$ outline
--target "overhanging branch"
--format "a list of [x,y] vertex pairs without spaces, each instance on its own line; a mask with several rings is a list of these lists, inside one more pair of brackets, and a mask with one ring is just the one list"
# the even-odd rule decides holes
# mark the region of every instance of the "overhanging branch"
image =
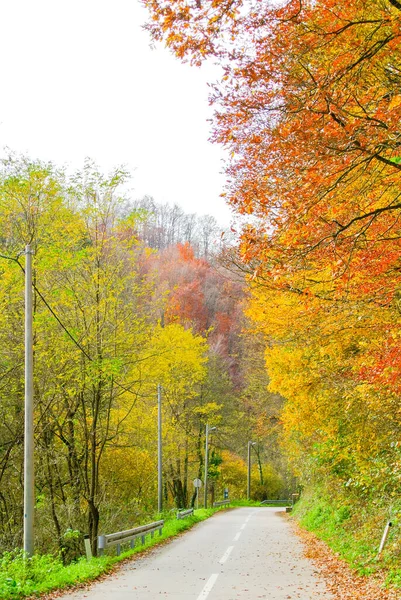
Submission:
[[390,4],[399,10],[401,10],[401,3],[396,0],[389,0]]

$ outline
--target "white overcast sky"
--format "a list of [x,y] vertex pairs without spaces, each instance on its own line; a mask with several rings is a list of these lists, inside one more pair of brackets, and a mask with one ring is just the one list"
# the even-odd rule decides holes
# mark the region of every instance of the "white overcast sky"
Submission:
[[136,0],[11,0],[0,3],[0,51],[1,55],[0,122],[0,146],[74,168],[82,167],[85,156],[92,157],[105,172],[124,163],[133,174],[133,197],[152,195],[157,202],[177,203],[187,212],[212,213],[222,225],[230,223],[230,211],[219,196],[224,184],[222,169],[223,150],[208,142],[211,112],[207,99],[208,95],[207,81],[216,78],[211,67],[199,69],[182,64],[161,46],[151,51],[149,35],[140,28],[148,15]]

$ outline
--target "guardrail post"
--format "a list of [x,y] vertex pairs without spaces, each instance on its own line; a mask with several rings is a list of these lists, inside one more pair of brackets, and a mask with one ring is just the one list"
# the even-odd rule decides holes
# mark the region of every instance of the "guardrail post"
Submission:
[[386,525],[381,541],[377,557],[378,558],[382,552],[385,546],[390,529],[392,526],[392,522],[388,522]]
[[98,535],[98,544],[99,556],[101,556],[104,554],[104,550],[106,546],[106,539],[104,535],[100,535],[99,537]]
[[131,542],[130,543],[131,548],[134,548],[136,544],[136,539],[141,539],[142,545],[145,545],[146,536],[149,532],[151,534],[151,538],[154,538],[155,531],[159,531],[159,535],[162,535],[164,523],[163,519],[159,521],[128,530],[98,536],[98,547],[100,557],[109,546],[117,546],[116,552],[118,557],[121,552],[121,546],[125,543]]
[[90,542],[89,535],[84,535],[84,542],[86,554],[86,557],[88,561],[91,560],[92,556],[92,551]]

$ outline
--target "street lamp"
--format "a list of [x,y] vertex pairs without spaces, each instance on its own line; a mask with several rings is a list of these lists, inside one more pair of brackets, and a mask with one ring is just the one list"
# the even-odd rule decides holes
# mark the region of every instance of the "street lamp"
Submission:
[[207,508],[207,496],[208,488],[207,490],[208,478],[208,452],[209,436],[209,432],[216,430],[216,427],[210,427],[206,422],[205,450],[205,467],[204,488],[204,507]]
[[247,499],[250,500],[251,477],[251,447],[255,445],[256,443],[257,442],[248,441],[248,450],[247,463],[248,467],[247,474]]

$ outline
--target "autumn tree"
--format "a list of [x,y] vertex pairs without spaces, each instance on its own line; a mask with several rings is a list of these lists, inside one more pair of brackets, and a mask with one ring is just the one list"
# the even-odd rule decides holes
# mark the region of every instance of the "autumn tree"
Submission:
[[[13,155],[0,166],[1,265],[0,270],[0,416],[0,516],[2,549],[19,546],[22,530],[23,412],[23,257],[19,255],[28,242],[34,247],[34,273],[35,445],[37,549],[55,549],[56,544],[67,562],[82,551],[79,536],[89,531],[94,552],[99,529],[128,527],[154,516],[156,505],[157,442],[156,393],[158,383],[163,388],[164,445],[164,474],[166,505],[188,506],[193,500],[191,479],[203,476],[204,423],[232,422],[237,393],[233,378],[238,332],[242,287],[228,278],[218,266],[196,256],[189,244],[174,245],[160,252],[147,247],[138,233],[143,224],[141,213],[126,209],[130,201],[120,193],[128,173],[118,169],[106,176],[91,162],[70,178],[53,165]],[[211,467],[221,458],[221,448],[214,446]],[[75,546],[68,536],[70,531],[79,531]]]
[[[375,3],[356,1],[340,7],[328,1],[299,3],[293,0],[277,6],[265,0],[255,7],[250,1],[186,3],[145,2],[153,15],[148,27],[155,39],[163,39],[180,58],[188,58],[197,64],[211,56],[217,57],[224,73],[211,98],[216,108],[213,138],[228,148],[231,157],[227,170],[227,199],[242,214],[252,213],[259,221],[244,228],[240,255],[255,273],[285,289],[291,288],[293,271],[303,272],[305,278],[296,280],[300,290],[313,288],[316,279],[331,277],[337,285],[331,291],[342,295],[346,286],[353,285],[358,290],[359,273],[369,259],[378,275],[369,291],[379,294],[379,301],[386,302],[394,296],[394,284],[388,280],[388,274],[396,271],[399,258],[398,203],[398,128],[400,105],[398,91],[398,65],[400,61],[398,44],[399,4],[385,0]],[[308,261],[315,261],[314,279],[308,278]]]
[[[68,528],[90,533],[94,552],[100,524],[115,520],[116,507],[108,503],[106,472],[113,456],[118,460],[122,446],[127,446],[127,458],[138,467],[130,479],[138,481],[142,469],[139,455],[151,465],[155,454],[142,439],[137,450],[129,428],[136,429],[130,417],[150,380],[154,386],[176,371],[176,384],[165,385],[177,405],[190,400],[197,370],[204,372],[202,349],[196,354],[195,347],[203,348],[204,341],[183,330],[187,340],[182,352],[188,357],[194,352],[193,361],[185,372],[164,361],[164,379],[160,374],[161,356],[178,352],[179,336],[173,339],[171,327],[156,341],[158,310],[148,302],[152,295],[152,282],[136,271],[140,248],[132,219],[124,217],[119,189],[127,174],[118,170],[108,177],[102,175],[91,162],[69,180],[53,166],[13,157],[2,166],[0,195],[0,219],[3,224],[1,286],[2,317],[0,331],[3,340],[1,358],[2,387],[0,409],[3,418],[0,457],[2,483],[1,518],[4,528],[3,544],[16,545],[21,533],[21,485],[23,426],[23,265],[17,255],[28,241],[34,248],[35,311],[34,320],[35,388],[36,486],[38,523],[41,530],[41,545],[50,545],[55,531],[60,548],[65,547],[64,533]],[[151,498],[154,481],[147,475],[141,483],[145,491],[136,495],[137,507],[148,508],[156,501]],[[146,409],[135,413],[140,421],[146,421]],[[168,459],[173,465],[175,447]]]
[[[32,244],[38,256],[46,249],[52,246],[54,253],[63,249],[68,252],[74,244],[75,236],[71,235],[78,223],[74,215],[64,203],[63,196],[62,175],[50,164],[30,161],[24,157],[11,156],[1,163],[0,192],[1,252],[0,291],[1,313],[0,334],[2,339],[0,364],[2,385],[0,396],[1,425],[0,448],[1,480],[1,504],[0,517],[2,524],[2,544],[6,547],[15,547],[20,539],[22,527],[22,490],[21,481],[22,465],[24,381],[23,368],[23,316],[24,312],[23,295],[23,266],[20,257],[26,244]],[[35,297],[35,318],[40,321],[39,297]],[[35,383],[35,393],[40,396],[40,386]],[[44,381],[48,373],[45,368],[42,372]],[[33,278],[37,284],[37,272]]]
[[[288,442],[302,465],[306,455],[313,456],[314,463],[358,487],[380,486],[380,474],[398,471],[398,414],[397,405],[400,357],[399,330],[400,206],[399,198],[400,42],[399,31],[401,5],[395,0],[368,3],[357,0],[340,5],[331,1],[303,2],[292,0],[282,3],[229,1],[177,2],[145,1],[152,15],[148,27],[155,40],[162,40],[181,58],[199,65],[210,56],[222,66],[222,80],[214,86],[211,100],[216,108],[212,138],[228,149],[226,198],[242,216],[253,215],[242,232],[236,264],[248,273],[253,292],[249,313],[268,340],[266,358],[272,391],[280,392],[288,400],[284,413]],[[394,490],[398,480],[396,474],[387,488]]]

